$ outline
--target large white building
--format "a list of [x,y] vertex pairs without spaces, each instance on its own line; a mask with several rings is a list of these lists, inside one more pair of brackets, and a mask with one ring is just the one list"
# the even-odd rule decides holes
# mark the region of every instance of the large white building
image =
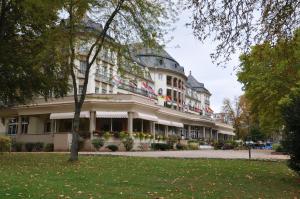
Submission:
[[[190,73],[187,77],[182,66],[163,49],[152,49],[146,48],[141,45],[137,45],[132,48],[133,61],[121,62],[114,51],[107,48],[101,52],[91,69],[87,91],[87,96],[81,114],[80,135],[89,143],[92,138],[108,131],[117,134],[122,131],[127,131],[128,133],[143,132],[155,135],[167,136],[175,133],[185,139],[199,139],[208,140],[231,139],[234,135],[232,126],[214,121],[211,116],[212,112],[209,106],[211,93],[205,88],[203,83],[198,82]],[[68,150],[71,140],[71,130],[74,107],[72,92],[66,97],[52,100],[37,99],[30,104],[22,105],[0,110],[0,133],[12,136],[19,142],[35,142],[54,143],[55,150]],[[76,61],[76,72],[79,94],[82,90],[83,76],[86,69],[85,57],[87,49],[78,41]]]

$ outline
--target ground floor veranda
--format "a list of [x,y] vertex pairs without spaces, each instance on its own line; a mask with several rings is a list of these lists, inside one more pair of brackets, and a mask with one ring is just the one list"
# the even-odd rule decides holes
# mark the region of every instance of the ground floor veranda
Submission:
[[[86,140],[86,150],[91,149],[91,144],[90,140],[98,136],[102,136],[105,132],[109,132],[114,135],[110,141],[117,141],[120,132],[124,131],[131,135],[137,132],[142,132],[146,134],[151,134],[153,138],[166,138],[173,134],[178,135],[182,139],[200,139],[205,141],[233,139],[233,129],[225,126],[217,125],[211,120],[207,118],[194,119],[194,115],[180,113],[177,111],[155,106],[149,107],[152,102],[147,101],[147,103],[136,104],[136,100],[145,100],[139,98],[130,103],[122,101],[129,95],[124,95],[123,100],[119,99],[117,103],[107,102],[107,100],[97,103],[90,104],[90,106],[84,106],[80,116],[80,136]],[[59,103],[54,107],[49,105],[36,107],[26,107],[18,108],[15,112],[11,112],[1,117],[4,124],[6,134],[14,137],[17,142],[33,142],[54,143],[54,150],[61,151],[69,150],[72,137],[71,133],[72,125],[72,119],[74,115],[72,111],[72,103]],[[160,139],[145,139],[144,142],[154,142]],[[88,99],[85,104],[89,104]]]

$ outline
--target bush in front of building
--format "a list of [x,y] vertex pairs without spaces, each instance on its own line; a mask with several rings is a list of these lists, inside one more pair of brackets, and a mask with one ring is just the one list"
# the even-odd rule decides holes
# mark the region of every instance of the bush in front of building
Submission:
[[213,144],[214,149],[217,150],[223,149],[224,143],[223,141],[215,141]]
[[47,143],[46,145],[45,143],[44,151],[47,152],[53,152],[54,150],[54,144],[52,143]]
[[188,145],[180,143],[177,143],[176,145],[176,149],[179,150],[187,150],[188,149]]
[[123,131],[121,131],[119,135],[120,139],[123,140],[129,137],[129,134],[127,132]]
[[159,150],[163,151],[170,150],[170,145],[169,145],[165,143],[152,143],[151,146],[152,149],[155,150]]
[[34,148],[35,144],[36,143],[27,142],[29,143],[25,143],[25,150],[28,152],[32,152]]
[[114,152],[118,150],[118,147],[119,146],[115,145],[112,144],[105,147]]
[[34,144],[34,151],[41,152],[39,151],[43,151],[44,145],[45,144],[41,142],[37,142],[35,143]]
[[168,144],[170,149],[174,149],[174,144],[175,146],[176,142],[177,144],[180,138],[178,135],[176,135],[172,134],[174,135],[169,135],[169,137],[167,139],[167,144]]
[[23,149],[23,143],[19,142],[13,142],[12,145],[12,151],[17,152],[21,152]]
[[100,148],[104,146],[104,144],[105,140],[102,138],[96,138],[92,140],[92,143],[94,147],[98,152]]
[[11,139],[8,137],[4,136],[0,136],[0,152],[6,152],[10,151],[11,143]]
[[134,140],[132,138],[128,137],[126,139],[122,141],[123,144],[127,152],[128,151],[129,151],[133,149],[134,144]]
[[112,136],[110,132],[105,132],[103,136],[105,140],[109,140]]
[[192,142],[188,143],[188,149],[191,150],[198,150],[199,148],[199,143],[197,142]]

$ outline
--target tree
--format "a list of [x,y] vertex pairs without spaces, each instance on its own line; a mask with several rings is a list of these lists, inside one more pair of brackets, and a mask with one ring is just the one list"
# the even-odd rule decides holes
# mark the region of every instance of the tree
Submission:
[[215,53],[211,54],[213,59],[223,58],[223,61],[227,61],[230,59],[230,55],[238,50],[244,51],[244,53],[249,51],[251,45],[261,43],[266,41],[275,43],[279,40],[285,38],[290,38],[293,36],[293,32],[299,27],[300,19],[300,0],[281,0],[277,1],[257,0],[229,0],[225,1],[217,0],[188,0],[187,7],[192,10],[193,16],[193,20],[190,24],[193,29],[195,35],[200,41],[204,41],[208,37],[213,36],[214,41],[219,42]]
[[62,96],[68,92],[68,75],[63,66],[66,59],[60,51],[60,46],[64,46],[63,40],[59,36],[59,27],[56,25],[59,19],[57,15],[58,10],[62,8],[59,0],[49,1],[42,1],[28,0],[24,1],[0,0],[0,106],[10,106],[18,104],[22,104],[27,102],[38,96],[44,96],[45,98]]
[[283,144],[284,148],[286,149],[290,156],[289,164],[290,168],[294,170],[300,175],[300,95],[299,88],[292,91],[288,98],[286,98],[282,104],[281,109],[282,107],[283,118],[285,126],[285,136]]
[[[113,47],[118,54],[123,56],[130,55],[128,44],[132,44],[137,42],[141,42],[148,45],[154,45],[156,40],[161,39],[167,29],[161,28],[166,26],[173,19],[168,17],[176,14],[173,9],[173,5],[171,1],[162,1],[134,0],[130,1],[124,0],[91,0],[87,1],[73,0],[65,0],[65,10],[68,14],[68,19],[66,23],[66,30],[65,35],[68,40],[68,56],[69,58],[68,67],[71,73],[74,95],[74,107],[75,111],[72,128],[72,142],[70,160],[74,161],[78,160],[78,140],[79,136],[78,132],[80,123],[80,111],[85,100],[90,70],[101,50],[109,45]],[[86,60],[87,65],[85,70],[83,88],[79,96],[75,73],[76,67],[74,63],[76,56],[76,46],[79,44],[77,35],[82,28],[82,20],[85,15],[89,15],[93,17],[93,21],[97,23],[98,27],[89,36],[86,40],[87,51]]]
[[295,33],[295,37],[288,40],[281,40],[274,46],[267,42],[253,47],[250,53],[245,54],[240,57],[241,63],[240,71],[238,73],[238,80],[244,85],[245,95],[251,104],[251,112],[256,113],[261,129],[268,134],[277,133],[282,130],[283,122],[282,114],[280,106],[280,102],[288,95],[289,95],[293,89],[299,86],[297,84],[300,79],[299,73],[300,65],[299,55],[300,51],[300,32],[298,29]]
[[233,127],[234,127],[237,138],[242,139],[244,139],[249,133],[251,118],[249,108],[249,104],[246,99],[245,96],[241,96],[237,98],[235,98],[233,102],[229,99],[224,99],[223,104],[223,112],[227,114],[233,122]]

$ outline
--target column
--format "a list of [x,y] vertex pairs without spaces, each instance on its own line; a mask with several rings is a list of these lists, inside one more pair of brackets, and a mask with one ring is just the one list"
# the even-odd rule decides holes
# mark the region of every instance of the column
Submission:
[[173,79],[173,77],[171,77],[171,89],[172,87],[171,92],[171,97],[172,101],[171,103],[171,107],[173,110],[173,104],[174,92],[173,94],[174,90]]
[[141,132],[144,132],[144,127],[143,123],[144,123],[142,118],[141,120]]
[[110,118],[110,132],[113,132],[113,118]]
[[94,111],[90,111],[90,122],[89,126],[90,136],[91,141],[93,138],[93,134],[96,129],[96,112]]
[[151,121],[150,125],[151,123],[151,133],[153,137],[154,141],[155,139],[155,130],[156,132],[155,127],[155,122]]
[[213,132],[211,127],[210,130],[210,140],[213,140]]
[[191,125],[188,125],[188,139],[192,138],[191,137]]
[[206,134],[205,130],[206,130],[205,126],[203,126],[203,137],[205,141],[206,139]]
[[20,135],[22,132],[22,116],[18,116],[17,130],[17,135]]
[[216,133],[216,140],[219,141],[219,134],[217,130]]
[[166,124],[165,129],[165,137],[168,137],[168,126]]
[[55,132],[55,121],[53,118],[51,121],[50,119],[50,123],[51,133],[54,134]]
[[133,112],[128,112],[128,132],[130,136],[131,137],[132,137],[133,129]]

